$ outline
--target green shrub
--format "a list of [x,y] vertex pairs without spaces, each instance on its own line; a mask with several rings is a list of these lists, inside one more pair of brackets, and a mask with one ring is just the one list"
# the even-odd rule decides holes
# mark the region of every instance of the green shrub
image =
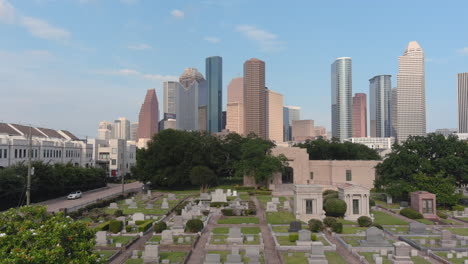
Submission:
[[255,194],[260,195],[271,195],[272,192],[271,191],[257,190],[256,189]]
[[408,218],[413,219],[422,219],[423,217],[424,216],[420,213],[408,207],[409,208],[405,208],[400,211],[400,215],[402,215]]
[[233,209],[222,209],[221,211],[224,216],[233,216],[234,214]]
[[238,191],[251,191],[255,190],[255,187],[251,186],[235,186],[234,189]]
[[320,220],[314,219],[310,219],[308,223],[309,227],[309,230],[313,232],[320,232],[323,228],[323,224]]
[[371,199],[369,199],[369,206],[372,207],[376,206],[376,204],[375,200]]
[[372,219],[366,216],[362,216],[358,218],[357,221],[360,227],[368,227],[372,225]]
[[436,213],[438,217],[443,218],[441,219],[446,219],[449,217],[447,215],[442,212],[438,211]]
[[464,208],[466,208],[462,205],[454,205],[453,207],[452,205],[452,210],[455,211],[464,211]]
[[338,192],[335,190],[328,189],[328,190],[323,191],[322,195],[325,196],[332,194],[334,194],[338,195]]
[[154,224],[154,232],[156,233],[160,233],[165,230],[167,229],[167,224],[163,221],[161,221]]
[[372,226],[376,227],[382,230],[383,230],[383,226],[377,223],[373,223]]
[[113,233],[117,233],[121,231],[123,226],[123,225],[122,221],[112,220],[111,219],[109,226],[109,231]]
[[185,209],[185,207],[189,202],[187,201],[185,201],[181,203],[174,208],[174,213],[175,211],[176,215],[181,215],[181,212],[184,207]]
[[203,228],[204,227],[203,222],[199,219],[192,219],[187,221],[185,229],[185,232],[195,233],[200,232]]
[[249,209],[245,210],[245,215],[256,215],[256,210],[254,209]]
[[137,225],[137,226],[142,224],[148,221],[146,220],[137,220],[136,222],[135,220],[135,225]]
[[[144,222],[139,225],[138,226],[138,231],[140,232],[144,232],[148,230],[152,225],[154,220],[148,220],[146,221],[142,221]],[[136,221],[139,222],[141,221]]]
[[342,233],[343,229],[343,224],[341,223],[335,222],[337,223],[334,223],[331,227],[332,231],[336,233]]
[[331,227],[333,223],[336,223],[337,221],[335,217],[332,217],[328,216],[324,218],[323,223],[326,227]]
[[123,216],[123,210],[119,209],[114,212],[114,216],[118,217]]
[[325,202],[324,209],[326,213],[326,216],[341,217],[343,217],[346,212],[347,208],[347,207],[346,203],[342,200],[334,198],[330,198],[332,199],[329,199]]
[[289,241],[294,243],[295,242],[297,241],[299,237],[298,233],[290,233],[289,236]]
[[317,241],[317,235],[315,233],[311,233],[311,240],[313,241]]
[[109,227],[110,221],[108,221],[103,223],[102,223],[96,227],[96,230],[99,231],[104,231],[109,230]]
[[227,206],[230,205],[226,202],[211,202],[210,205],[210,207],[214,207],[218,208]]
[[126,232],[131,232],[132,230],[132,226],[128,225],[125,227]]

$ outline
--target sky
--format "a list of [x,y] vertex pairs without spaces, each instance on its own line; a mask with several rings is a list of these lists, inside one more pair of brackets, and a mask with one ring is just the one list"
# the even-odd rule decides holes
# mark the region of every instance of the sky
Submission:
[[301,106],[301,119],[314,119],[316,124],[330,128],[331,112],[330,66],[337,57],[352,57],[353,69],[353,93],[369,93],[369,79],[376,75],[392,74],[392,87],[396,86],[398,59],[410,41],[416,40],[424,50],[426,58],[426,92],[427,130],[457,127],[457,98],[456,73],[468,72],[468,0],[455,0],[448,2],[427,0],[410,1],[338,0],[322,1],[299,0],[283,1],[261,0],[203,0],[197,1],[163,0],[0,0],[0,121],[68,130],[83,138],[96,136],[99,122],[124,117],[136,122],[147,89],[155,88],[162,109],[162,81],[177,80],[186,67],[195,67],[205,76],[205,57],[212,56],[223,56],[223,104],[225,109],[227,85],[232,78],[242,75],[244,62],[253,57],[266,61],[266,83],[268,88],[284,95],[284,105]]

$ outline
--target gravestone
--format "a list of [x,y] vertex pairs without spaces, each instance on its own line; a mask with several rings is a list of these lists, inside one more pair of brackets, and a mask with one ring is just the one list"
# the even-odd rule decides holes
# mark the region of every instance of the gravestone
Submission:
[[169,259],[165,259],[160,262],[163,264],[170,264],[170,260]]
[[415,223],[410,223],[409,232],[409,234],[425,234],[427,233],[426,229],[426,225],[418,222],[413,222]]
[[190,243],[191,242],[191,238],[192,237],[189,236],[185,237],[185,241],[186,243]]
[[116,243],[116,247],[118,248],[122,247],[122,243]]
[[200,196],[200,200],[211,200],[211,197],[209,193],[202,193]]
[[238,195],[238,194],[237,190],[234,190],[233,192],[233,196],[237,197]]
[[127,207],[130,209],[136,209],[137,207],[137,206],[136,202],[131,202],[129,206]]
[[442,248],[453,248],[457,246],[457,241],[456,239],[452,239],[452,234],[450,231],[446,230],[442,230],[442,238],[440,243]]
[[225,262],[223,263],[228,264],[243,264],[242,258],[239,254],[239,249],[236,247],[231,250],[231,254],[228,255]]
[[291,211],[291,207],[289,202],[287,199],[285,202],[284,200],[283,208],[284,210]]
[[420,239],[420,245],[425,245],[426,243],[426,239]]
[[452,259],[453,258],[453,254],[451,253],[447,253],[447,259]]
[[98,231],[96,234],[96,245],[99,246],[107,246],[107,231]]
[[259,248],[257,247],[248,246],[250,247],[246,247],[245,252],[246,256],[258,256],[260,253]]
[[184,238],[183,237],[179,237],[177,241],[178,244],[183,244],[184,242]]
[[110,203],[109,208],[110,209],[118,209],[117,203]]
[[132,220],[136,222],[137,221],[141,221],[145,220],[145,215],[142,213],[137,212],[139,213],[134,213],[132,217]]
[[176,198],[175,194],[171,193],[168,194],[168,199],[171,200],[175,200]]
[[248,242],[253,242],[254,240],[254,236],[252,235],[248,235],[247,234],[246,239]]
[[302,223],[299,221],[292,221],[291,223],[290,221],[290,226],[288,230],[288,232],[297,232],[302,229]]
[[391,262],[397,264],[406,264],[413,263],[411,260],[411,246],[405,242],[401,241],[400,241],[393,243],[394,249],[394,253],[392,257]]
[[366,239],[364,240],[360,240],[359,242],[361,246],[376,247],[386,247],[390,246],[390,243],[385,239],[384,234],[382,230],[376,227],[371,227],[366,230]]
[[134,259],[138,259],[139,258],[138,253],[139,255],[139,250],[133,250],[132,253],[132,257],[130,258]]
[[228,244],[243,244],[243,235],[241,232],[241,231],[240,227],[230,227],[229,230],[229,232],[227,240]]
[[226,195],[229,197],[232,196],[232,192],[231,189],[229,189],[226,191]]
[[429,242],[430,245],[435,245],[436,243],[437,242],[433,239],[430,239]]
[[220,264],[221,262],[221,258],[220,254],[206,254],[204,264]]
[[376,257],[374,261],[375,261],[375,264],[383,264],[383,258],[379,256],[377,257]]
[[299,236],[297,242],[296,240],[296,245],[299,246],[308,246],[312,244],[311,237],[311,231],[307,230],[301,230],[298,232]]
[[174,216],[174,223],[171,229],[178,230],[184,230],[184,222],[182,216]]
[[408,202],[406,201],[401,201],[400,203],[400,207],[405,208],[409,206]]
[[418,255],[418,251],[414,249],[411,249],[411,257],[419,256]]
[[166,245],[171,244],[173,244],[173,232],[170,230],[163,230],[161,234],[161,239],[160,244]]
[[152,197],[152,193],[151,190],[147,190],[147,198],[151,198]]
[[159,245],[145,245],[145,248],[143,254],[143,263],[159,263]]
[[276,204],[280,204],[279,198],[277,197],[272,197],[272,198],[271,202]]
[[152,203],[148,203],[145,208],[146,209],[153,209],[154,207]]
[[214,193],[213,191],[211,194],[212,198],[212,202],[227,202],[227,198],[225,193],[224,193],[222,189],[216,189]]
[[267,202],[266,211],[267,212],[277,212],[277,204],[272,202]]
[[161,205],[161,209],[169,209],[169,205],[167,199],[165,198],[164,197]]
[[392,196],[391,196],[387,194],[386,197],[386,203],[388,204],[392,204],[393,203]]
[[133,201],[133,199],[125,199],[125,204],[130,205]]
[[311,251],[308,258],[308,264],[324,264],[328,263],[328,261],[325,256],[324,253],[324,246],[322,242],[312,242],[311,245]]

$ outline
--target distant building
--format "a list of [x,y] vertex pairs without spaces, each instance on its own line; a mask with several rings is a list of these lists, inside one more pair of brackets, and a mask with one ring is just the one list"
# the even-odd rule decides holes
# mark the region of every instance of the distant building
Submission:
[[448,137],[450,135],[455,134],[459,131],[458,130],[454,128],[452,129],[448,128],[445,128],[441,129],[436,129],[434,133],[437,134],[443,135],[444,137]]
[[265,62],[258,59],[253,58],[248,60],[244,64],[244,89],[245,117],[245,134],[253,133],[262,138],[267,139],[267,124],[266,109],[265,76]]
[[369,100],[370,108],[370,137],[391,137],[391,124],[392,110],[391,99],[392,95],[391,80],[391,75],[379,75],[374,77],[369,80],[370,84],[369,86],[370,94]]
[[274,91],[265,88],[266,95],[267,123],[267,138],[272,141],[278,143],[283,142],[283,95]]
[[245,113],[244,109],[245,105],[244,102],[244,98],[243,77],[237,77],[232,79],[228,86],[228,92],[226,112],[226,129],[233,132],[243,135],[245,134]]
[[458,83],[458,122],[459,126],[458,131],[460,133],[468,133],[468,73],[460,73],[457,75]]
[[392,137],[396,138],[397,124],[398,124],[397,119],[397,88],[392,88],[391,91],[391,133],[391,137]]
[[291,141],[292,139],[292,121],[296,120],[300,120],[300,110],[301,108],[297,106],[284,106],[283,109],[283,127],[284,141]]
[[456,133],[455,135],[457,136],[459,140],[468,140],[468,133]]
[[178,82],[172,81],[164,81],[163,84],[164,97],[163,100],[163,114],[176,114],[176,96],[178,84]]
[[332,105],[331,109],[332,117],[332,136],[342,141],[342,140],[352,137],[353,133],[352,118],[352,61],[350,57],[342,57],[335,60],[335,61],[331,66],[331,95]]
[[96,167],[104,169],[107,173],[108,177],[117,177],[119,178],[128,174],[132,171],[130,169],[136,165],[136,147],[133,141],[126,141],[122,139],[113,139],[107,140],[91,139],[88,141],[92,146],[92,157],[96,162]]
[[222,58],[218,56],[214,56],[206,58],[206,69],[207,93],[207,131],[214,133],[222,131],[222,75]]
[[356,93],[354,97],[353,96],[352,115],[353,137],[366,137],[367,135],[367,113],[366,94],[362,93]]
[[99,139],[106,140],[111,139],[113,135],[112,128],[113,130],[113,125],[111,122],[107,121],[101,121],[99,124],[98,130],[98,134],[97,138]]
[[226,129],[227,113],[227,111],[222,111],[222,116],[221,131],[222,131]]
[[114,121],[113,128],[112,127],[113,134],[112,138],[115,139],[131,140],[130,139],[131,136],[130,131],[130,121],[124,117],[121,117]]
[[144,102],[141,107],[139,115],[139,119],[137,133],[137,141],[144,139],[150,139],[158,132],[159,110],[159,105],[155,89],[149,89],[146,94]]
[[131,141],[135,141],[136,142],[138,138],[137,135],[138,126],[138,122],[133,122],[132,124],[131,122],[130,129],[130,135],[131,133],[130,139]]
[[190,131],[201,130],[206,130],[207,118],[207,105],[206,93],[207,91],[206,82],[202,74],[195,68],[187,68],[178,80],[180,84],[177,89],[176,98],[176,123],[177,129]]
[[315,139],[314,122],[314,120],[293,120],[292,123],[292,141],[299,142],[301,142],[307,140],[311,140]]
[[372,149],[381,150],[391,149],[393,144],[395,143],[395,138],[391,137],[355,137],[344,140],[353,143],[363,144]]

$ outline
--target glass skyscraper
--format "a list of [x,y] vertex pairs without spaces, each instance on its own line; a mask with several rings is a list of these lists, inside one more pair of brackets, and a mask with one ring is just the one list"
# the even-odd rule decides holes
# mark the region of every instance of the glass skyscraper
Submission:
[[349,57],[342,57],[335,60],[335,61],[331,66],[331,81],[332,119],[332,136],[342,141],[345,139],[352,137],[352,59]]
[[283,127],[284,133],[283,131],[284,136],[284,140],[285,142],[293,140],[292,139],[292,122],[295,120],[300,120],[300,107],[294,106],[284,106],[283,109]]
[[370,96],[369,100],[370,106],[370,137],[391,137],[391,129],[392,125],[391,121],[392,111],[391,99],[392,95],[391,80],[391,75],[379,75],[370,79],[369,82]]
[[207,113],[207,130],[211,132],[220,132],[222,129],[222,58],[218,56],[214,56],[206,58],[206,76],[208,92]]

